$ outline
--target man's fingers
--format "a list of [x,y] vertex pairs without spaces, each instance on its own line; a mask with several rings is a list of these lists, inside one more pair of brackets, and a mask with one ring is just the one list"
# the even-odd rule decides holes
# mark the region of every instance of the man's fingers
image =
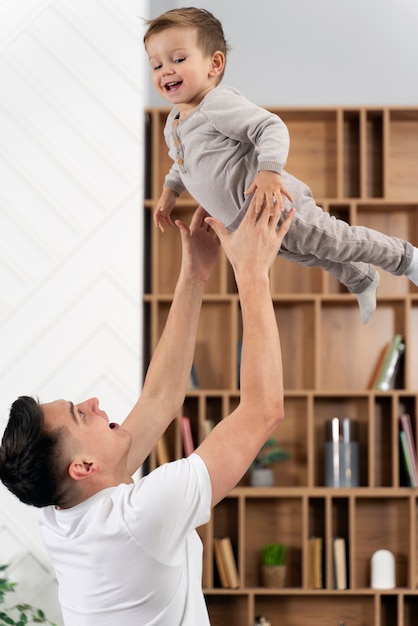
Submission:
[[296,210],[295,208],[291,208],[287,213],[284,218],[282,222],[277,229],[277,233],[281,238],[282,241],[288,231],[292,222]]

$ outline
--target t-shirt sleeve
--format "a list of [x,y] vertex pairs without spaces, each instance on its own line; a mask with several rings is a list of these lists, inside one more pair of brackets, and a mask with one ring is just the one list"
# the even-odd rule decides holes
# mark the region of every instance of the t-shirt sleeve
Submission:
[[183,552],[185,542],[192,531],[209,520],[212,494],[210,479],[206,466],[200,456],[193,454],[188,457],[161,466],[139,481],[132,491],[125,513],[125,519],[130,531],[145,550],[164,563],[174,564]]

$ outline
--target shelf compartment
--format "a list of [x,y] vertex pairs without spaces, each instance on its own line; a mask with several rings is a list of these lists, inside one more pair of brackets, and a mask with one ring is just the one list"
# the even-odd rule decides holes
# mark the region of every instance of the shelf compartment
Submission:
[[395,466],[394,457],[394,445],[398,446],[398,433],[396,429],[396,439],[394,442],[394,430],[392,427],[392,421],[393,409],[392,398],[383,395],[375,397],[374,410],[374,418],[370,425],[371,431],[369,451],[370,449],[370,486],[375,487],[380,487],[395,486],[394,470]]
[[274,299],[275,313],[279,329],[284,367],[283,368],[284,386],[286,390],[299,389],[313,389],[315,382],[315,356],[316,352],[315,339],[315,330],[316,314],[315,301],[309,300],[297,300],[287,301]]
[[[239,557],[239,516],[238,512],[239,508],[239,501],[235,498],[226,498],[217,505],[214,510],[212,523],[213,535],[213,539],[217,538],[228,537],[230,539],[238,572],[240,568]],[[213,556],[214,587],[221,587],[218,570],[216,565],[214,551]]]
[[302,556],[303,532],[302,499],[297,497],[284,497],[279,499],[275,497],[262,497],[261,493],[267,490],[254,490],[254,497],[247,497],[245,501],[245,516],[246,522],[244,531],[245,555],[245,587],[261,587],[261,551],[263,546],[272,542],[284,543],[287,547],[286,562],[287,567],[285,587],[302,587]]
[[325,594],[316,590],[310,594],[282,594],[275,596],[257,594],[255,600],[256,614],[262,614],[271,620],[271,626],[321,626],[337,626],[342,622],[348,626],[352,624],[358,626],[373,626],[375,614],[374,600],[373,596],[351,594],[334,592]]
[[406,497],[373,497],[369,495],[364,497],[358,496],[355,501],[355,532],[354,545],[350,546],[354,553],[354,578],[353,583],[356,588],[370,587],[370,567],[371,559],[375,551],[382,549],[390,550],[395,556],[396,588],[408,587],[408,575],[409,561],[412,557],[410,541],[411,534],[410,521],[410,500]]
[[[363,203],[359,203],[356,208],[356,223],[365,227],[376,230],[382,233],[408,241],[414,244],[418,244],[418,204],[410,203],[400,203],[396,204],[378,203],[369,204]],[[387,296],[405,295],[416,290],[416,288],[406,276],[396,276],[378,268],[380,276],[380,282],[378,292],[378,297]],[[418,166],[417,168],[417,179],[418,177]]]
[[318,268],[309,267],[290,261],[279,254],[270,271],[271,289],[273,296],[284,294],[306,294],[321,293],[323,290],[323,272]]
[[[372,380],[383,349],[393,338],[396,333],[405,334],[405,304],[403,300],[378,301],[376,310],[370,323],[366,325],[361,324],[358,302],[350,298],[342,307],[340,301],[323,300],[321,306],[320,328],[319,333],[319,373],[318,388],[329,391],[341,389],[351,390],[368,389]],[[359,358],[359,346],[368,346],[362,350]]]
[[329,574],[328,578],[330,582],[327,588],[334,588],[336,584],[335,579],[334,542],[334,538],[343,538],[345,542],[346,564],[346,569],[347,589],[352,588],[350,575],[351,571],[350,557],[351,553],[350,547],[351,545],[350,525],[351,511],[351,505],[352,499],[345,496],[335,496],[330,499],[330,525],[328,530],[327,545],[329,553],[329,557],[327,561],[327,570]]
[[395,595],[386,595],[382,594],[380,597],[380,621],[379,626],[393,626],[401,623],[398,620],[400,608],[399,606],[398,597]]
[[299,397],[287,395],[285,399],[285,418],[276,431],[271,435],[278,439],[280,447],[290,453],[290,457],[285,461],[272,466],[275,478],[275,485],[281,486],[298,487],[308,486],[308,441],[307,437],[308,427],[308,405],[306,397],[303,396]]
[[418,152],[418,109],[393,109],[388,112],[389,120],[386,177],[387,182],[385,191],[388,198],[407,199],[416,199],[418,192],[418,178],[417,174]]
[[[150,260],[146,265],[146,271],[151,275],[147,279],[147,285],[151,285],[153,293],[160,294],[173,294],[180,271],[182,249],[180,233],[177,227],[166,227],[165,233],[161,233],[159,229],[154,225],[152,215],[148,214],[146,221],[145,248]],[[226,256],[221,251],[211,276],[205,286],[205,294],[226,294]],[[184,203],[178,202],[173,219],[180,219],[189,225],[196,205],[185,206]]]
[[377,111],[367,111],[365,114],[365,133],[366,147],[364,181],[365,192],[360,195],[372,198],[379,198],[384,196],[384,189],[383,185],[384,177],[384,116],[383,111],[375,110]]
[[[405,594],[403,601],[403,615],[404,619],[403,626],[415,626],[418,613],[418,595],[413,595]],[[393,626],[388,622],[381,626]]]
[[360,111],[343,111],[343,196],[349,198],[360,197],[361,193],[360,178],[361,150],[360,115]]
[[325,443],[327,439],[327,422],[334,417],[338,417],[342,419],[346,418],[354,420],[357,425],[357,438],[359,445],[359,480],[360,486],[368,486],[368,480],[367,475],[368,463],[368,430],[369,396],[356,396],[356,395],[340,397],[334,396],[318,396],[314,397],[314,421],[313,448],[314,486],[325,486]]
[[206,590],[205,597],[210,619],[211,626],[242,626],[249,623],[248,618],[250,611],[249,600],[249,596],[244,593],[231,592],[223,594],[218,591]]
[[410,320],[408,337],[410,342],[406,344],[406,360],[409,365],[407,369],[408,375],[408,389],[418,389],[418,351],[415,346],[418,346],[418,300],[413,300],[410,310]]
[[280,109],[271,109],[281,117],[288,127],[291,139],[291,147],[286,168],[289,173],[295,176],[312,188],[316,197],[332,198],[337,196],[337,114],[335,110],[320,109],[314,110]]
[[326,531],[325,498],[316,498],[310,497],[308,500],[308,519],[306,543],[308,547],[305,556],[306,572],[305,579],[308,588],[314,588],[315,582],[309,580],[309,572],[311,567],[314,568],[314,566],[311,562],[311,558],[309,541],[312,539],[317,539],[321,541],[321,553],[319,558],[321,567],[320,570],[320,575],[322,583],[322,588],[326,588],[329,582],[328,580],[327,561],[328,549]]
[[[237,345],[237,336],[235,320],[236,316],[235,302],[223,301],[204,301],[202,306],[198,330],[194,361],[200,388],[205,389],[227,389],[234,388],[236,384],[235,379],[231,378],[232,360],[236,358],[232,346]],[[224,337],[229,339],[225,342]]]

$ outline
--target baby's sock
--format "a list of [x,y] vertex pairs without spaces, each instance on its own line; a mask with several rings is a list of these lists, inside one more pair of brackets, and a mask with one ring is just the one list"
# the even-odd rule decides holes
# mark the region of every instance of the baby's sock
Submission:
[[405,273],[406,276],[416,285],[418,285],[418,248],[414,247],[413,258],[411,263],[408,269]]
[[380,277],[377,272],[376,275],[372,282],[366,290],[361,293],[356,295],[359,304],[361,320],[363,324],[367,324],[372,316],[376,308],[376,295],[377,291],[380,281]]

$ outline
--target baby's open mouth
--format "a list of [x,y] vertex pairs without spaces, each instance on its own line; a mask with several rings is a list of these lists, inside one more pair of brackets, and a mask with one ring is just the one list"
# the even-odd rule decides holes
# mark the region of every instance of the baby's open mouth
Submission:
[[166,84],[164,88],[165,88],[165,90],[169,91],[174,88],[181,84],[181,81],[177,81],[175,82],[171,82]]

